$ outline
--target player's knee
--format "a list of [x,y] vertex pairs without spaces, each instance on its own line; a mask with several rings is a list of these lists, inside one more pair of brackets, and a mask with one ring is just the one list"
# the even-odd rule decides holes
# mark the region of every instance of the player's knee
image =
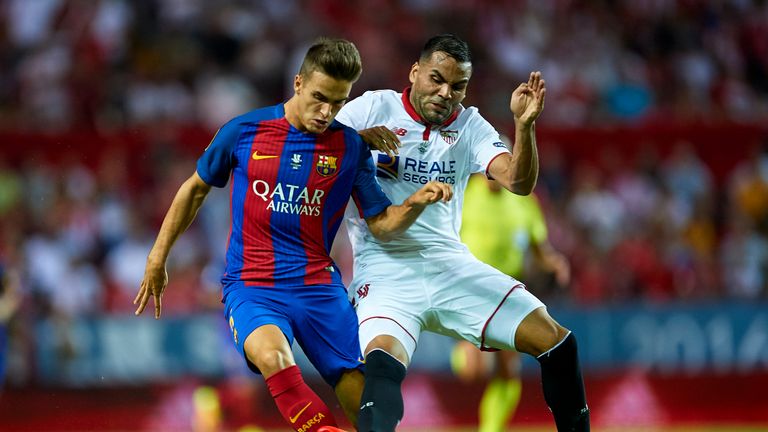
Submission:
[[538,356],[554,347],[564,339],[568,334],[568,330],[559,324],[553,319],[543,310],[537,310],[524,319],[519,328],[515,337],[515,345],[518,351],[529,354],[534,356]]
[[541,342],[538,347],[541,352],[536,353],[537,356],[553,348],[565,339],[569,332],[568,330],[557,323],[553,320],[550,320],[545,329],[541,338]]
[[381,350],[393,357],[406,366],[409,364],[409,355],[402,343],[392,336],[386,335],[379,335],[372,340],[367,346],[365,350],[366,356],[371,352],[375,350]]
[[266,349],[264,350],[260,350],[254,353],[249,353],[249,359],[262,373],[265,377],[269,376],[294,364],[292,356],[278,349]]

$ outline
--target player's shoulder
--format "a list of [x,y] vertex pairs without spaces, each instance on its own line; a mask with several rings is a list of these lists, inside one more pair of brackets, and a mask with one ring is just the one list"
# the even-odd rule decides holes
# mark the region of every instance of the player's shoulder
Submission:
[[261,122],[266,121],[280,119],[284,117],[284,109],[283,104],[274,105],[258,108],[252,110],[239,115],[233,118],[224,125],[231,126],[244,126],[255,125]]
[[378,90],[368,91],[350,102],[344,107],[349,113],[356,112],[358,115],[363,114],[368,125],[381,124],[385,123],[393,118],[393,116],[399,116],[405,113],[403,106],[401,93],[391,90],[386,89],[384,90]]
[[464,107],[462,106],[461,112],[459,114],[457,120],[461,121],[465,123],[482,122],[487,122],[480,113],[478,109],[474,106]]
[[491,123],[484,118],[476,107],[472,106],[462,109],[454,125],[465,133],[469,132],[474,135],[479,134],[481,135],[495,130]]
[[334,119],[329,128],[329,133],[338,133],[343,134],[345,140],[348,145],[363,146],[365,145],[362,140],[359,134],[355,129],[344,124],[335,119]]
[[398,103],[401,99],[401,93],[395,91],[390,89],[382,89],[376,90],[367,91],[354,100],[358,102],[365,102],[379,106],[382,104],[387,104]]
[[357,131],[353,128],[342,123],[336,119],[334,119],[328,128],[328,132],[333,133],[341,133],[345,135],[345,137],[348,135],[355,136],[359,137]]
[[377,90],[371,90],[364,92],[361,97],[374,98],[382,100],[389,99],[399,100],[401,97],[401,93],[391,89],[379,89]]

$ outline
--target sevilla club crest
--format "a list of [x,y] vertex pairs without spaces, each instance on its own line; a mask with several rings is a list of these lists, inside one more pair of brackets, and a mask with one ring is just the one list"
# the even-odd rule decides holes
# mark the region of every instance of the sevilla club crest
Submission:
[[450,145],[454,144],[456,141],[458,137],[458,130],[440,130],[440,135],[445,142]]
[[323,155],[319,155],[317,164],[316,169],[319,174],[323,176],[330,176],[336,173],[337,169],[337,157],[333,156]]

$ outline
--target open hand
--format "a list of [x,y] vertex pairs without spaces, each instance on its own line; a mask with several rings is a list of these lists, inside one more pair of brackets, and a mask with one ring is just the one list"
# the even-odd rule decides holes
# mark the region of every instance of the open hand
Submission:
[[398,153],[401,144],[397,135],[392,131],[383,126],[376,126],[374,127],[358,131],[358,133],[371,150],[377,150],[383,152],[392,157]]
[[153,265],[147,264],[144,277],[141,283],[139,291],[132,304],[138,304],[137,310],[135,311],[135,315],[140,315],[144,310],[151,296],[154,300],[155,311],[154,315],[155,319],[159,319],[161,314],[161,298],[168,281],[168,276],[165,265]]
[[536,71],[530,74],[528,82],[521,84],[513,91],[510,102],[510,109],[514,115],[516,121],[521,121],[523,125],[531,125],[543,110],[546,90],[544,80],[541,76],[541,72]]

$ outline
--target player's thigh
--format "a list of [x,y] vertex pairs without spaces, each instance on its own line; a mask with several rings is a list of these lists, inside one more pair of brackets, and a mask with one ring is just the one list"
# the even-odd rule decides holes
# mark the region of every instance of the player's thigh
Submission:
[[347,292],[343,285],[318,285],[296,289],[296,305],[294,306],[295,326],[294,330],[297,340],[307,357],[321,375],[334,388],[344,371],[362,368],[363,359],[359,344],[357,316],[347,296]]
[[428,330],[466,340],[483,349],[515,349],[514,335],[519,325],[528,314],[537,308],[544,307],[543,303],[530,293],[521,282],[481,262],[468,253],[445,258],[440,263],[441,271],[430,279],[433,303],[434,315],[427,325]]
[[350,294],[354,301],[360,327],[359,332],[360,345],[364,353],[374,348],[385,349],[392,339],[396,340],[402,348],[402,353],[389,352],[407,364],[416,348],[423,325],[423,316],[428,307],[428,302],[418,269],[401,269],[398,271],[390,271],[389,276],[364,274],[357,276],[351,287]]
[[[235,293],[229,293],[225,299],[224,313],[229,326],[237,350],[243,357],[248,367],[254,372],[268,376],[281,365],[293,365],[293,358],[290,347],[294,337],[290,317],[282,304],[274,299],[261,295],[258,290],[250,291],[246,288]],[[261,371],[257,365],[258,363],[270,370]]]

